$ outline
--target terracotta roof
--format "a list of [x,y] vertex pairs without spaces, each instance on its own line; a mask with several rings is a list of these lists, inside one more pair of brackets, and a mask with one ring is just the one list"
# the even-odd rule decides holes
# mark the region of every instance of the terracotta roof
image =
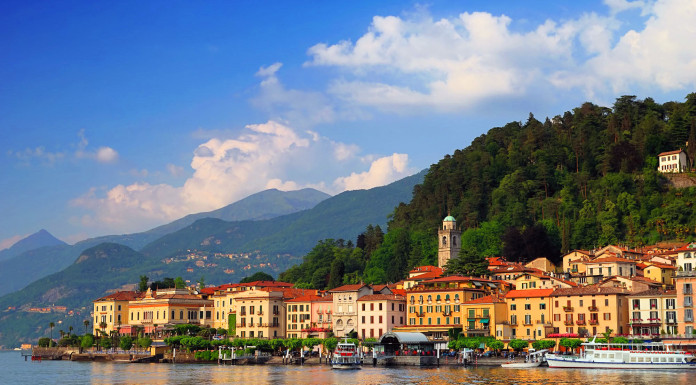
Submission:
[[565,280],[560,278],[536,272],[526,272],[528,273],[523,273],[514,278],[517,278],[525,274],[527,274],[538,277],[539,278],[553,280],[557,281],[562,282],[571,286],[578,286],[578,284],[574,282]]
[[369,285],[363,284],[348,284],[350,285],[345,285],[329,290],[329,292],[340,292],[353,291],[357,291],[362,288]]
[[618,262],[619,263],[635,263],[635,261],[624,258],[612,256],[608,256],[606,257],[599,257],[593,260],[587,261],[586,260],[585,264],[604,263]]
[[401,300],[405,301],[405,297],[399,295],[379,294],[371,294],[373,295],[368,295],[360,297],[357,301],[363,301],[384,300],[397,300],[401,301]]
[[505,296],[507,298],[517,298],[538,297],[547,297],[551,295],[554,291],[554,289],[525,289],[523,290],[512,290],[508,292]]
[[658,154],[658,156],[669,155],[675,155],[680,153],[684,151],[681,149],[678,150],[676,150],[665,152]]
[[99,298],[92,302],[101,301],[126,301],[135,300],[144,297],[145,293],[141,293],[133,291],[121,291]]
[[406,290],[402,289],[391,289],[394,294],[397,295],[405,296],[406,294]]
[[487,303],[503,303],[506,301],[505,300],[497,295],[490,295],[483,297],[464,302],[463,304],[477,304],[482,303],[480,304]]
[[308,295],[304,295],[293,298],[286,301],[284,302],[316,302],[324,298],[317,295],[311,294],[310,294]]
[[645,291],[633,294],[630,296],[638,296],[642,297],[647,296],[653,297],[654,296],[676,296],[676,290],[665,290],[658,288],[654,288]]
[[659,263],[654,263],[654,262],[644,268],[647,268],[652,266],[662,269],[676,270],[677,268],[676,266]]
[[427,273],[420,274],[411,278],[404,279],[407,281],[425,280],[428,279],[438,278],[442,276],[442,273],[436,272],[425,272]]
[[572,288],[561,288],[555,289],[551,295],[556,296],[582,295],[599,294],[603,295],[606,294],[628,294],[628,292],[622,288],[608,287],[603,287],[595,285],[591,285],[589,286],[584,286]]

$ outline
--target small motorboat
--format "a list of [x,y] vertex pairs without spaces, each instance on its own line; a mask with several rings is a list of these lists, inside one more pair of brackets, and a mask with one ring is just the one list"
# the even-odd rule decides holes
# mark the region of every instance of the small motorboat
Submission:
[[534,352],[528,354],[524,361],[517,362],[511,361],[501,364],[501,367],[506,368],[519,369],[539,367],[545,360],[544,353],[548,352],[546,349]]

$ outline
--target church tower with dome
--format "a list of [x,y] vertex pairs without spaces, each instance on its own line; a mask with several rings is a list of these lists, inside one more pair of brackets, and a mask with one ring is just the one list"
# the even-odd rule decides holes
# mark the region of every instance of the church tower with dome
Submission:
[[449,215],[443,219],[442,227],[438,231],[438,240],[439,244],[438,253],[438,267],[443,268],[451,258],[458,258],[461,246],[461,231],[457,229],[455,218]]

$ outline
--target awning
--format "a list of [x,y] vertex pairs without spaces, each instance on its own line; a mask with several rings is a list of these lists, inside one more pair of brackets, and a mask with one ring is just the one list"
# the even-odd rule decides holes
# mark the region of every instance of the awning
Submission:
[[473,281],[474,286],[480,287],[481,286],[483,285],[479,282],[475,281]]
[[472,318],[470,318],[469,317],[468,322],[473,322],[476,320]]
[[482,319],[479,321],[483,324],[487,324],[489,323],[489,319]]

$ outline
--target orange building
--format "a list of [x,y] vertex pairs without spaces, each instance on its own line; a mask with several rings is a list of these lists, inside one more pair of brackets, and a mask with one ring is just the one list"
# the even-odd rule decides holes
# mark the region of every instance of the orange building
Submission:
[[551,295],[553,302],[552,308],[554,333],[586,335],[592,336],[609,331],[614,335],[629,333],[628,296],[630,292],[622,288],[608,287],[603,287],[596,285],[563,289],[556,289]]

